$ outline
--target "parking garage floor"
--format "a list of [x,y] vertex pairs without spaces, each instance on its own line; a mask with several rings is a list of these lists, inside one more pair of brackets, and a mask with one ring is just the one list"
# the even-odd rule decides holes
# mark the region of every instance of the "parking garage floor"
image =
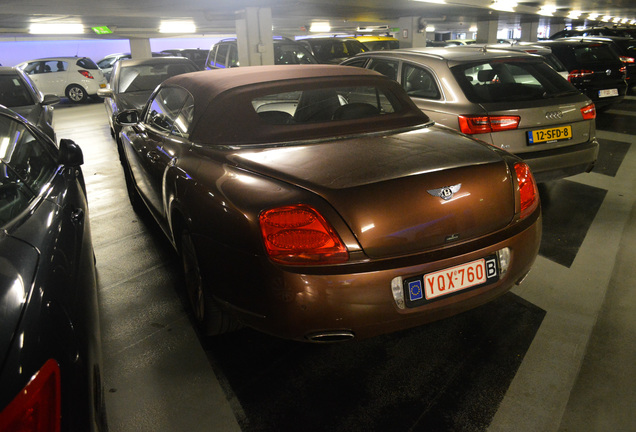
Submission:
[[629,96],[625,101],[597,117],[601,152],[595,172],[553,182],[540,187],[544,216],[544,235],[539,256],[526,282],[495,301],[465,314],[418,328],[366,340],[327,345],[306,344],[281,340],[246,329],[216,338],[201,338],[194,330],[183,295],[177,257],[155,226],[134,213],[128,201],[121,168],[101,101],[78,106],[63,103],[55,109],[57,138],[73,138],[83,148],[94,247],[97,260],[107,410],[110,432],[293,431],[636,431],[636,289],[636,166],[636,138],[636,96]]

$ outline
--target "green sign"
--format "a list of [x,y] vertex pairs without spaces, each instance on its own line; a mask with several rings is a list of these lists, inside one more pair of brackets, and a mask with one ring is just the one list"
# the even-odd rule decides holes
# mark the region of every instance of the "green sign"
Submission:
[[105,34],[112,34],[113,32],[106,26],[99,26],[97,27],[92,27],[92,29],[95,33],[100,35]]

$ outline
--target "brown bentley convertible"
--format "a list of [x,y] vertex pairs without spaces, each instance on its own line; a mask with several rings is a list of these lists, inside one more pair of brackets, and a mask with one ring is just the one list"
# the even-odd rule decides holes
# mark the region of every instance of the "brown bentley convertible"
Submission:
[[331,341],[372,336],[422,324],[465,311],[500,296],[525,277],[535,259],[541,238],[541,211],[535,181],[527,165],[513,155],[431,122],[411,101],[399,84],[373,71],[342,66],[308,65],[247,67],[190,73],[170,78],[155,90],[142,112],[124,111],[116,118],[123,126],[118,140],[130,198],[136,210],[149,210],[182,257],[186,288],[200,329],[211,335],[234,329],[237,322],[280,337],[313,341]]

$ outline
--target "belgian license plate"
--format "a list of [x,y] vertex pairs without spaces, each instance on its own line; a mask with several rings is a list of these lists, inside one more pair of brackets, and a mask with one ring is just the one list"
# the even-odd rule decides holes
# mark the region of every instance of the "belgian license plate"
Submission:
[[528,131],[528,140],[529,144],[536,144],[544,142],[552,141],[567,140],[572,138],[572,127],[569,125],[560,127],[549,128],[538,130]]
[[494,255],[442,270],[430,273],[417,277],[408,279],[404,281],[404,287],[407,292],[407,305],[413,307],[430,300],[445,296],[470,288],[488,284],[498,280],[499,276],[497,261],[496,257]]
[[618,89],[601,89],[603,90],[599,90],[599,98],[609,97],[618,96]]

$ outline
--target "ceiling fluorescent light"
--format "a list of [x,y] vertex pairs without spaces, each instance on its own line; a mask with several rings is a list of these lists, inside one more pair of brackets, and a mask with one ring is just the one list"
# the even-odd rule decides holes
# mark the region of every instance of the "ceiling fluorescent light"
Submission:
[[608,22],[610,21],[612,17],[607,15],[605,16],[603,16],[602,19],[603,22]]
[[588,19],[593,21],[598,19],[599,15],[598,13],[591,13],[589,14],[588,15]]
[[84,28],[82,24],[54,24],[32,23],[29,29],[29,33],[34,34],[80,34],[84,33]]
[[196,27],[193,21],[163,21],[160,23],[159,32],[162,33],[193,33],[196,31]]
[[556,7],[552,6],[542,6],[538,12],[539,15],[548,16],[553,16],[553,15],[556,11]]
[[573,19],[577,19],[581,16],[582,12],[578,10],[572,10],[574,11],[570,11],[568,15],[568,18]]
[[474,25],[473,25],[469,28],[469,32],[476,32],[478,31],[478,27]]
[[330,23],[326,22],[314,22],[312,23],[311,23],[309,31],[311,32],[318,33],[327,33],[331,31]]
[[428,32],[435,32],[435,27],[430,25],[428,26],[426,26],[425,31]]
[[428,3],[439,4],[446,4],[446,1],[444,0],[412,0],[415,1]]

